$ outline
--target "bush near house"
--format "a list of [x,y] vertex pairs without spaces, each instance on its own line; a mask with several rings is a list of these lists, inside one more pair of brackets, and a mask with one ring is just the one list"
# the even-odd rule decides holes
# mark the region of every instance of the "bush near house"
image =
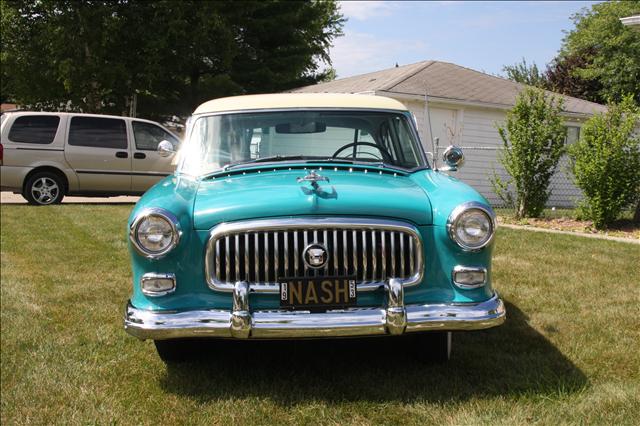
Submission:
[[497,128],[504,145],[498,159],[510,177],[505,180],[494,174],[491,180],[495,193],[508,205],[516,205],[516,217],[539,217],[543,211],[549,195],[548,187],[559,160],[564,152],[564,143],[566,132],[561,116],[563,102],[562,98],[557,98],[540,89],[529,88],[521,92],[516,101],[514,108],[507,112],[505,125]]
[[572,171],[576,185],[583,191],[585,198],[580,207],[583,215],[592,220],[596,229],[604,229],[619,217],[622,211],[640,200],[640,136],[633,134],[640,120],[640,108],[634,104],[633,96],[626,96],[620,104],[610,104],[608,112],[594,116],[586,122],[582,129],[580,140],[569,149]]

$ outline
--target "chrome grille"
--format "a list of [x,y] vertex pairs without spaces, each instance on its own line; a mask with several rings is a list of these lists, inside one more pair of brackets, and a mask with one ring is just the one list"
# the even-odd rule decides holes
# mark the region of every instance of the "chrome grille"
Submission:
[[[422,278],[422,244],[416,228],[409,224],[396,221],[346,218],[342,219],[285,219],[238,222],[219,225],[212,230],[205,255],[207,280],[212,290],[231,291],[236,281],[247,281],[255,292],[278,292],[278,279],[287,277],[340,276],[355,276],[360,291],[377,288],[390,278],[401,279],[405,286],[416,284]],[[324,267],[317,269],[311,268],[303,260],[303,250],[311,244],[322,244],[326,249],[329,258]]]

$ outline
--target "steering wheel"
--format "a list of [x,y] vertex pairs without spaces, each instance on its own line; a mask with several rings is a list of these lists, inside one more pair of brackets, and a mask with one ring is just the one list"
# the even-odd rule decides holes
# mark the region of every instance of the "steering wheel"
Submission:
[[[367,142],[363,142],[357,141],[359,142],[353,142],[345,145],[339,148],[332,156],[332,158],[338,158],[340,153],[348,148],[355,147],[359,145],[370,146],[375,148],[382,154],[382,159],[375,156],[375,154],[366,152],[360,154],[368,154],[372,156],[378,160],[382,160],[388,162],[392,162],[392,158],[390,153],[384,148],[376,144]],[[346,158],[355,157],[353,152],[346,157],[341,158]]]

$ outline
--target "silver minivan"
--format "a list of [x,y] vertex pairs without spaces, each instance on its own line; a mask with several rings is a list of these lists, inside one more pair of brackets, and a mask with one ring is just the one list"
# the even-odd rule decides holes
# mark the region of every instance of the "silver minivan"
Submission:
[[59,203],[65,195],[106,196],[142,194],[163,177],[173,173],[174,168],[172,152],[177,150],[179,139],[159,124],[151,121],[125,117],[70,113],[16,112],[3,114],[0,129],[1,133],[0,158],[0,190],[21,193],[30,204],[42,205]]

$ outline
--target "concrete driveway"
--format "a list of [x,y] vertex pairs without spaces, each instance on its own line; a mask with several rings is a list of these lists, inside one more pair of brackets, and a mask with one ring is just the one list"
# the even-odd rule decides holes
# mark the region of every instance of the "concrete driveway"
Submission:
[[[88,203],[99,204],[111,204],[115,203],[119,204],[126,203],[136,203],[140,197],[134,196],[101,197],[89,197],[65,196],[62,202],[64,204],[84,204]],[[21,195],[8,192],[0,192],[0,204],[27,204],[26,200]]]

